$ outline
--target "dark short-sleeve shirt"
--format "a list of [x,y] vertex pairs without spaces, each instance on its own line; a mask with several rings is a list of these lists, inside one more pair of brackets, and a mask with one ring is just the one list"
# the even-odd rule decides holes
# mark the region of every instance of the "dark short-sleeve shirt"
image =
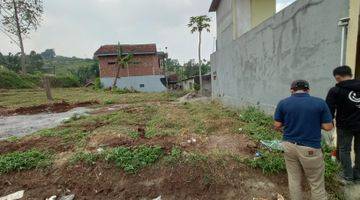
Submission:
[[284,131],[283,140],[295,143],[314,148],[321,148],[321,127],[323,123],[332,123],[332,116],[330,111],[325,101],[319,98],[313,97],[306,93],[297,93],[279,102],[275,112],[274,120],[283,123]]

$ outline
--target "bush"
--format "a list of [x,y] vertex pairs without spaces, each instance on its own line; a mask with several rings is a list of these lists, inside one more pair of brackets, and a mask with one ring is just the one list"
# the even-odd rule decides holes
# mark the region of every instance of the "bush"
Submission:
[[29,150],[31,151],[21,152],[15,152],[3,155],[0,156],[0,174],[15,171],[27,170],[35,168],[40,168],[48,166],[51,164],[51,155],[47,153],[41,152],[37,150]]
[[79,81],[76,77],[69,75],[65,76],[58,76],[51,78],[51,85],[52,87],[65,88],[74,87],[78,87],[80,86],[80,82]]
[[36,75],[20,75],[16,73],[5,68],[0,68],[0,88],[3,89],[21,89],[34,88],[38,87],[41,83],[41,79],[40,76]]
[[101,82],[100,78],[96,78],[94,84],[94,89],[102,89],[103,87],[102,83]]

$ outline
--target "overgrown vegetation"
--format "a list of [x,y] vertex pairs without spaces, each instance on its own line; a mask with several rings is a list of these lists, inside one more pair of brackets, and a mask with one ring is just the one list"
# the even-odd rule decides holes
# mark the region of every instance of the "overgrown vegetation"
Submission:
[[151,147],[141,146],[133,149],[122,147],[115,148],[109,151],[105,158],[107,161],[111,161],[115,163],[116,166],[122,168],[125,172],[130,173],[135,173],[139,170],[147,166],[156,162],[164,153],[160,146]]
[[0,174],[15,171],[27,170],[35,168],[41,168],[46,167],[50,165],[52,161],[51,158],[51,154],[44,152],[43,152],[36,150],[28,150],[30,151],[22,152],[15,152],[3,155],[0,155]]

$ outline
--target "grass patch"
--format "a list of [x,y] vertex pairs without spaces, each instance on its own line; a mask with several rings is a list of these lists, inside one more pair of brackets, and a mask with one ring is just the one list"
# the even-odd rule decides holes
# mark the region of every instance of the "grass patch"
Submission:
[[254,168],[258,168],[262,169],[263,173],[266,174],[277,174],[285,171],[286,170],[285,161],[283,156],[282,153],[278,152],[272,152],[262,151],[261,153],[261,157],[252,159],[247,159],[246,161],[250,166]]
[[78,152],[72,156],[69,161],[70,163],[70,164],[74,165],[80,162],[89,165],[95,165],[97,161],[98,161],[101,156],[101,154],[88,152]]
[[164,159],[167,164],[171,164],[172,165],[178,163],[179,160],[181,159],[182,153],[181,149],[178,147],[173,147],[169,155],[167,155]]
[[110,150],[104,158],[108,161],[114,162],[116,166],[121,168],[127,173],[135,173],[139,171],[141,169],[147,166],[156,162],[164,153],[161,147],[156,146],[154,147],[139,146],[139,147],[132,149],[124,147],[120,147]]
[[5,173],[7,173],[13,171],[19,171],[32,169],[37,168],[43,168],[48,166],[51,165],[52,161],[51,157],[53,157],[48,153],[43,152],[36,150],[28,150],[30,151],[22,152],[15,152],[3,155],[0,156],[0,174]]

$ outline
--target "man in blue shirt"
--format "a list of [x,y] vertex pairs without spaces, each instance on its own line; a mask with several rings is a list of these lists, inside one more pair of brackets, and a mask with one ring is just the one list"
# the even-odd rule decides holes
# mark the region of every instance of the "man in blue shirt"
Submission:
[[283,142],[284,154],[288,176],[290,195],[292,200],[303,200],[302,179],[305,176],[311,187],[312,200],[327,200],[324,179],[325,167],[324,160],[321,148],[321,129],[328,131],[333,130],[332,115],[325,101],[319,98],[313,97],[309,95],[310,87],[308,82],[304,80],[296,80],[291,85],[291,96],[279,102],[274,117],[275,122],[274,126],[278,129],[284,128]]

